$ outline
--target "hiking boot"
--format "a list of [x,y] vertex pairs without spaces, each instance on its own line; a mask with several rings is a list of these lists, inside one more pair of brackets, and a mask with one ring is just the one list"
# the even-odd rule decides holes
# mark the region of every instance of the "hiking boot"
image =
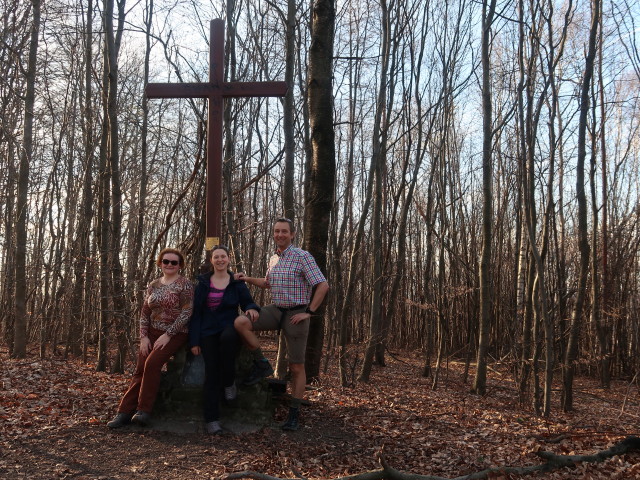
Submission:
[[131,422],[140,426],[147,426],[149,423],[151,418],[149,413],[141,411],[137,411],[133,416],[131,419]]
[[124,426],[130,424],[132,416],[133,414],[129,413],[119,412],[113,419],[107,423],[107,427],[113,429],[119,428]]
[[297,431],[299,428],[299,408],[290,408],[288,416],[285,422],[281,427],[282,430],[287,431]]
[[262,359],[254,362],[252,369],[250,373],[246,378],[243,383],[245,385],[253,385],[257,383],[262,379],[272,375],[274,372],[273,368],[267,359]]
[[205,427],[206,429],[207,434],[212,435],[221,435],[223,432],[223,430],[219,422],[220,421],[211,421],[213,422],[208,422]]
[[235,400],[237,395],[237,388],[235,382],[230,386],[228,387],[224,387],[224,392],[225,400],[229,402]]

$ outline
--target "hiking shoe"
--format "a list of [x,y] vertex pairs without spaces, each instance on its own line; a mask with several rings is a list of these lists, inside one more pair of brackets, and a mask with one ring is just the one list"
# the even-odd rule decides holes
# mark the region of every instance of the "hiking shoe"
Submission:
[[225,400],[229,402],[235,400],[237,395],[237,388],[235,382],[230,386],[228,387],[224,387],[224,392]]
[[151,417],[149,413],[141,411],[137,411],[133,416],[131,419],[131,422],[140,426],[146,426],[149,424]]
[[113,429],[119,428],[124,426],[130,424],[132,416],[133,414],[129,413],[119,412],[113,419],[107,423],[107,427]]
[[246,378],[243,383],[245,385],[253,385],[259,382],[263,378],[270,376],[275,372],[273,368],[267,359],[262,359],[254,362],[252,369],[250,373]]
[[219,422],[220,421],[211,421],[213,422],[209,422],[205,425],[207,434],[212,435],[221,435],[223,432],[223,430]]
[[297,431],[299,428],[299,408],[290,408],[288,416],[285,422],[281,427],[282,430],[287,431]]

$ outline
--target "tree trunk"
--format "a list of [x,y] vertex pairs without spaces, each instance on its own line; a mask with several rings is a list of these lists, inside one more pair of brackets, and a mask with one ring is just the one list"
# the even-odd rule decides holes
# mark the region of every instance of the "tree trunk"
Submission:
[[[365,382],[369,381],[372,366],[376,347],[380,337],[382,322],[382,289],[383,276],[382,263],[382,204],[383,200],[382,183],[382,173],[383,155],[380,153],[376,162],[376,168],[374,172],[374,186],[372,221],[372,250],[370,255],[371,273],[373,277],[373,287],[371,295],[371,301],[369,337],[366,348],[362,368],[358,380]],[[374,134],[374,138],[379,138],[379,136]],[[375,146],[373,155],[376,155]]]
[[[315,0],[313,10],[311,44],[309,52],[308,83],[307,99],[309,108],[312,156],[306,173],[307,187],[305,194],[304,247],[312,254],[321,270],[326,276],[328,232],[334,195],[336,162],[333,111],[333,47],[335,23],[335,7],[334,0]],[[307,380],[319,377],[324,336],[323,307],[318,315],[314,316],[311,321],[306,354],[306,364]]]
[[125,0],[118,1],[118,21],[117,30],[114,30],[113,19],[113,0],[107,0],[105,12],[105,45],[108,57],[108,89],[107,98],[109,127],[108,131],[109,141],[109,172],[111,184],[111,199],[112,217],[110,235],[111,247],[109,253],[109,264],[111,272],[110,287],[113,306],[113,316],[118,348],[117,355],[111,369],[111,373],[122,373],[128,350],[127,329],[125,324],[126,312],[124,297],[124,275],[120,258],[121,244],[122,212],[122,199],[120,173],[120,166],[119,129],[117,103],[119,66],[118,61],[119,49],[123,31],[125,15],[124,8]]
[[[234,220],[234,201],[232,183],[233,172],[236,153],[232,117],[232,102],[226,99],[223,106],[224,155],[223,168],[223,191],[225,192],[226,204],[223,210],[227,212],[226,219],[226,236],[224,231],[221,231],[220,244],[234,246],[237,244]],[[236,47],[235,2],[234,0],[226,2],[226,15],[227,21],[225,49],[225,71],[228,77],[225,81],[235,81],[237,64],[235,51]]]
[[[3,340],[9,348],[9,354],[13,357],[14,341],[14,328],[16,311],[15,308],[15,280],[16,276],[15,261],[15,255],[3,255],[4,269],[6,273],[2,287],[2,320]],[[5,234],[3,246],[5,252],[11,252],[16,251],[14,230],[16,225],[14,220],[17,172],[16,169],[16,153],[15,148],[11,148],[8,153],[7,164],[7,185],[4,221],[5,229]]]
[[[103,57],[104,63],[102,81],[102,109],[103,113],[99,157],[99,187],[97,236],[99,253],[99,287],[100,297],[99,306],[98,345],[96,371],[105,371],[107,363],[107,341],[110,319],[110,267],[109,263],[110,241],[110,227],[111,193],[110,176],[108,160],[109,150],[109,120],[108,101],[109,79],[109,62],[107,41],[105,37],[105,43],[103,49]],[[105,7],[110,4],[111,8],[105,8],[103,15],[103,27],[106,32],[107,15],[112,15],[113,9],[113,0],[107,0]]]
[[373,242],[371,258],[373,288],[371,304],[369,337],[362,366],[358,380],[368,383],[376,346],[380,332],[382,309],[382,232],[381,223],[383,194],[382,189],[382,180],[385,151],[385,145],[381,138],[384,130],[383,122],[386,115],[387,80],[388,76],[390,51],[390,20],[386,0],[382,0],[380,4],[382,12],[381,26],[382,30],[382,36],[381,53],[382,61],[373,132],[372,158],[373,192],[372,233]]
[[[295,0],[287,0],[286,30],[285,81],[288,87],[284,100],[283,123],[284,145],[284,176],[282,188],[283,212],[285,217],[295,222],[294,180],[295,166],[294,107],[295,109],[294,88],[296,41],[295,35],[296,27],[296,14],[297,10]],[[286,376],[288,364],[287,358],[286,341],[281,334],[278,338],[278,351],[275,369],[275,377],[281,379]]]
[[[336,258],[347,250],[349,236],[347,230],[351,216],[352,202],[354,197],[353,192],[348,186],[353,184],[355,164],[355,141],[349,141],[347,147],[347,159],[345,185],[347,185],[342,210],[342,217],[340,229],[334,254]],[[348,362],[349,353],[347,351],[349,318],[344,311],[348,304],[348,296],[342,298],[336,297],[336,310],[335,315],[338,331],[339,359],[339,371],[342,386],[351,386],[353,382],[349,375],[351,371]],[[360,63],[349,62],[349,136],[352,140],[356,138],[356,95],[360,77],[359,73],[361,67]],[[344,279],[342,262],[335,262],[335,285],[331,286],[337,291],[349,290],[351,283],[355,283],[355,274],[349,271],[348,276]],[[349,41],[350,56],[356,58],[359,46],[358,42]],[[365,205],[370,197],[370,189],[367,187]],[[356,239],[361,238],[359,227]],[[367,214],[365,206],[362,214]],[[349,262],[356,269],[354,262]],[[351,252],[356,253],[357,249]]]
[[491,283],[492,277],[490,269],[493,215],[492,166],[492,111],[490,59],[491,29],[496,4],[495,0],[483,0],[482,9],[482,100],[483,122],[483,150],[482,159],[483,183],[482,234],[482,250],[479,268],[480,312],[477,360],[477,368],[472,391],[483,396],[486,391],[487,357],[489,347],[491,322]]
[[[144,222],[146,211],[146,203],[148,180],[148,171],[147,167],[149,151],[148,146],[148,120],[149,112],[148,97],[144,94],[141,99],[142,117],[141,136],[140,140],[141,152],[138,191],[137,190],[138,204],[134,222],[133,234],[129,244],[127,271],[127,281],[126,290],[131,298],[127,315],[129,319],[136,319],[143,302],[144,285],[140,263],[144,230]],[[149,0],[144,14],[145,36],[144,79],[145,88],[149,79],[149,63],[151,48],[151,42],[154,1]]]
[[586,152],[586,136],[590,96],[590,88],[593,75],[596,50],[596,42],[599,25],[601,0],[591,0],[592,14],[587,55],[585,59],[585,69],[581,86],[580,109],[578,128],[578,153],[576,167],[576,195],[578,203],[578,241],[580,256],[579,272],[576,297],[570,328],[570,334],[563,366],[563,383],[561,397],[561,404],[564,412],[573,410],[573,383],[575,372],[575,363],[577,359],[579,335],[582,324],[583,309],[586,295],[587,279],[589,271],[590,249],[588,236],[587,207],[584,180]]
[[[602,388],[609,388],[611,379],[611,353],[609,347],[610,328],[606,327],[609,308],[610,291],[608,269],[608,194],[607,161],[607,141],[606,102],[604,92],[603,63],[603,34],[602,27],[599,31],[598,53],[599,100],[601,122],[600,129],[601,169],[602,183],[601,187],[602,203],[601,252],[601,262],[602,268],[600,279],[601,293],[596,292],[595,286],[598,282],[592,279],[594,295],[592,299],[602,298],[597,309],[594,303],[592,314],[599,312],[596,323],[597,333],[600,349],[599,353],[600,361],[600,379]],[[594,238],[592,249],[592,266],[598,263],[596,252],[597,229],[594,227],[597,223],[597,213],[598,209],[594,208],[593,219]],[[593,155],[592,180],[592,204],[595,205],[596,192],[595,181],[596,170],[595,165],[595,155]],[[596,150],[595,144],[592,150]]]
[[284,158],[283,203],[283,209],[285,217],[295,221],[294,186],[295,162],[294,110],[295,106],[294,93],[295,56],[296,52],[295,34],[296,30],[296,15],[297,9],[295,0],[287,0],[286,32],[285,81],[288,87],[284,100],[283,124],[284,144]]
[[33,151],[33,135],[37,55],[40,29],[41,5],[41,0],[32,0],[32,21],[30,35],[30,44],[26,78],[27,85],[25,98],[24,111],[23,146],[20,158],[18,177],[18,191],[16,205],[16,249],[15,272],[15,313],[12,357],[17,358],[25,358],[28,339],[27,332],[27,310],[26,306],[27,276],[26,259],[28,194],[29,172]]
[[93,176],[93,155],[94,151],[93,128],[92,76],[93,72],[93,52],[92,48],[93,32],[93,0],[88,0],[86,10],[86,28],[84,50],[85,59],[84,82],[84,90],[81,94],[83,144],[84,152],[82,191],[82,196],[76,232],[77,237],[74,246],[74,259],[73,264],[74,278],[71,296],[69,333],[77,337],[72,341],[77,342],[78,346],[71,349],[73,354],[79,355],[84,345],[86,318],[88,312],[84,311],[83,294],[86,288],[85,275],[87,276],[88,259],[90,258],[90,233],[93,214],[93,192],[92,188]]

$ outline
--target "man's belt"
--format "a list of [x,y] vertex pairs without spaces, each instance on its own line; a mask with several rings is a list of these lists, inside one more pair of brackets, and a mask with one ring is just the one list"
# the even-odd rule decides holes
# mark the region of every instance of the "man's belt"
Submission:
[[299,309],[306,308],[307,306],[306,304],[302,304],[300,305],[296,305],[289,307],[283,307],[275,306],[282,312],[284,312],[291,311]]

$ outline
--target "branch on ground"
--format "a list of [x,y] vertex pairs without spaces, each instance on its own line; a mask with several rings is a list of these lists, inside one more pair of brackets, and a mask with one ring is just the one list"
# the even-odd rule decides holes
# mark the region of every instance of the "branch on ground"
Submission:
[[[630,436],[610,448],[591,455],[560,455],[545,451],[534,452],[536,455],[547,461],[543,464],[524,467],[497,467],[454,478],[450,478],[401,472],[388,465],[384,457],[380,456],[381,469],[343,477],[338,477],[331,480],[478,480],[487,479],[496,474],[509,474],[524,475],[536,472],[547,472],[566,467],[572,467],[580,463],[593,463],[603,461],[614,456],[636,451],[640,451],[640,437]],[[251,479],[256,480],[307,480],[301,475],[291,478],[281,478],[250,471],[243,471],[230,474],[224,477],[223,480]]]

